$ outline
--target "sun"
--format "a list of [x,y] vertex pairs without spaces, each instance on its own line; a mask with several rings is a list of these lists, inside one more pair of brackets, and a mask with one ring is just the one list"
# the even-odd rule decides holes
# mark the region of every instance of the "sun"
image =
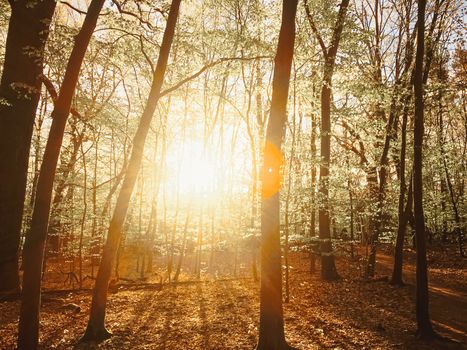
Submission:
[[194,141],[179,147],[171,149],[167,157],[168,161],[169,182],[172,187],[175,187],[178,192],[184,194],[211,194],[215,192],[219,184],[221,168],[216,164],[214,155],[209,153],[209,149],[199,142]]
[[183,159],[180,167],[180,171],[178,175],[178,183],[180,192],[199,193],[199,192],[206,193],[211,193],[215,191],[218,178],[216,169],[214,163],[205,157],[201,156],[202,157],[191,157]]

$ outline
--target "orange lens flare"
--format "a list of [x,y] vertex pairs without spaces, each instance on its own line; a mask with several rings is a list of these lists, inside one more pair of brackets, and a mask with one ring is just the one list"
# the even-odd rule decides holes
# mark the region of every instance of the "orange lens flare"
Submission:
[[262,188],[261,193],[263,198],[268,198],[276,194],[280,189],[282,182],[282,177],[281,168],[284,162],[283,156],[280,150],[277,146],[270,142],[266,141],[264,152],[264,161],[263,166],[261,172]]

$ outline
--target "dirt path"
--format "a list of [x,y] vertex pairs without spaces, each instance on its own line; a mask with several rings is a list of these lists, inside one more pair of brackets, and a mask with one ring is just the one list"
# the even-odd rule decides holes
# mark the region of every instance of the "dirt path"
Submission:
[[[451,337],[467,344],[467,274],[465,270],[452,269],[446,268],[429,268],[429,275],[430,307],[430,313],[434,326],[442,332],[447,334]],[[404,252],[409,257],[404,261],[403,272],[404,280],[412,294],[415,295],[415,277],[414,252]],[[377,257],[377,266],[382,274],[386,274],[390,276],[393,268],[393,256],[383,253],[379,253]]]

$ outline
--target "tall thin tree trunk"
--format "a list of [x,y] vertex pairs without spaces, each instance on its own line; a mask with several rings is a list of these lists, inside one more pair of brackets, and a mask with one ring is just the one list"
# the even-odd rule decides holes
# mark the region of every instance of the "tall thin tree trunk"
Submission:
[[461,220],[457,203],[455,197],[454,190],[449,172],[446,156],[444,149],[443,123],[443,113],[442,108],[439,112],[439,135],[440,149],[445,177],[446,178],[441,180],[443,185],[443,183],[447,185],[449,196],[453,210],[455,224],[456,222],[455,231],[458,236],[458,243],[459,253],[461,257],[465,257],[464,249],[463,245],[464,241],[464,237],[463,226]]
[[91,245],[91,277],[94,278],[94,266],[98,264],[100,253],[100,241],[97,235],[97,176],[98,170],[99,140],[101,131],[99,130],[96,138],[95,143],[94,165],[92,200],[92,214]]
[[[316,147],[317,129],[317,120],[316,116],[312,113],[311,118],[312,123],[311,128],[310,146],[311,154],[311,180],[310,189],[311,193],[310,198],[310,237],[316,238],[316,190],[317,168],[316,159],[317,151]],[[314,274],[316,267],[316,252],[314,246],[310,246],[310,272]],[[313,97],[315,86],[313,83]]]
[[52,113],[52,122],[45,150],[37,187],[37,193],[31,223],[31,228],[26,235],[24,247],[23,260],[24,273],[23,278],[23,292],[20,313],[18,343],[18,349],[36,349],[38,344],[39,328],[39,316],[41,285],[41,275],[44,252],[55,172],[64,134],[64,132],[80,70],[87,47],[97,22],[104,0],[93,0],[89,7],[82,27],[75,40],[75,44],[71,53],[58,98]]
[[101,340],[111,336],[105,327],[105,314],[106,310],[108,286],[115,257],[122,236],[121,231],[124,223],[130,200],[134,187],[142,159],[145,141],[155,109],[159,100],[159,96],[164,79],[169,54],[174,35],[181,0],[173,0],[171,5],[155,71],[149,96],[143,113],[135,135],[133,141],[133,146],[127,171],[119,194],[110,225],[106,242],[104,247],[102,260],[97,275],[92,300],[89,322],[82,340]]
[[[409,203],[406,210],[404,210],[406,183],[405,179],[406,157],[406,148],[408,113],[408,105],[410,98],[404,99],[405,104],[402,118],[401,135],[401,146],[399,162],[399,178],[400,182],[399,189],[398,218],[398,228],[397,232],[394,256],[394,266],[391,280],[391,284],[400,285],[404,285],[402,272],[403,266],[403,250],[405,235],[409,213],[407,211],[409,207]],[[409,182],[409,200],[412,201],[412,181]]]
[[[49,33],[49,28],[55,8],[56,2],[52,0],[32,2],[28,0],[9,0],[11,11],[6,42],[2,75],[0,83],[0,236],[0,299],[9,298],[18,298],[20,291],[20,284],[18,268],[18,259],[22,219],[25,196],[29,155],[34,122],[41,89],[40,76],[42,72],[44,49]],[[34,51],[34,55],[29,54]]]
[[200,206],[199,223],[197,241],[197,251],[195,263],[195,272],[198,280],[200,279],[201,273],[201,264],[202,254],[203,234],[203,213],[202,206]]
[[[293,167],[294,165],[296,136],[296,128],[295,113],[293,117],[292,142],[287,174],[288,176],[287,189],[285,202],[284,225],[285,236],[284,249],[285,276],[285,302],[288,303],[290,298],[289,271],[289,263],[288,259],[289,247],[289,210],[291,198],[292,178]],[[294,113],[295,111],[295,97],[294,99]],[[294,98],[296,92],[294,86]]]
[[316,147],[317,129],[317,118],[313,113],[311,117],[312,122],[311,131],[311,135],[310,139],[311,145],[310,150],[311,148],[311,181],[310,188],[311,192],[310,199],[311,203],[310,204],[311,208],[310,209],[311,213],[310,224],[310,236],[315,238],[316,234],[316,180],[317,176],[316,161],[316,157],[317,151]]
[[335,266],[334,256],[332,251],[331,232],[331,223],[329,197],[329,173],[331,149],[331,103],[332,81],[335,65],[336,57],[347,12],[347,10],[350,0],[342,0],[340,6],[336,22],[334,27],[330,46],[327,49],[324,42],[315,25],[306,1],[304,4],[308,19],[312,28],[313,32],[320,44],[324,58],[323,77],[321,92],[321,104],[320,155],[321,160],[320,164],[319,187],[319,192],[322,202],[319,207],[318,215],[321,258],[321,277],[325,280],[334,280],[339,277]]
[[[407,196],[405,209],[403,209],[402,215],[399,219],[398,230],[396,240],[394,263],[393,271],[390,283],[394,285],[402,286],[404,285],[403,278],[403,250],[405,238],[405,234],[407,229],[407,224],[412,220],[411,218],[413,215],[412,209],[413,203],[413,194],[412,175],[408,185],[408,192]],[[413,221],[411,226],[413,228]]]
[[282,301],[282,277],[280,239],[280,207],[279,194],[281,179],[281,169],[283,162],[281,150],[284,134],[284,128],[287,116],[287,104],[291,67],[293,55],[295,38],[295,17],[298,0],[283,0],[282,21],[279,36],[279,40],[275,59],[271,105],[270,115],[266,135],[266,142],[264,152],[264,160],[261,173],[262,185],[261,241],[261,275],[260,298],[260,315],[259,338],[257,350],[280,350],[289,348],[285,340]]
[[[175,274],[173,279],[175,283],[179,281],[178,280],[181,270],[181,268],[183,261],[185,253],[187,238],[188,227],[190,219],[190,213],[188,212],[185,223],[184,228],[182,241],[182,245],[180,250],[179,257],[177,265]],[[188,211],[190,211],[190,208],[188,208]]]
[[319,177],[319,192],[322,198],[323,203],[321,203],[318,213],[319,219],[319,230],[321,261],[321,275],[324,280],[333,280],[338,277],[335,265],[331,239],[331,223],[329,201],[329,177],[330,155],[330,135],[331,131],[330,116],[331,93],[330,82],[324,81],[321,94],[321,114],[322,118],[321,125],[321,159]]
[[417,44],[414,82],[415,100],[414,129],[414,149],[413,182],[414,212],[417,250],[416,263],[416,305],[417,333],[420,338],[429,340],[434,338],[435,336],[429,315],[429,308],[428,279],[426,249],[426,240],[425,221],[423,207],[423,187],[422,164],[423,158],[422,153],[424,126],[424,98],[423,77],[425,22],[425,16],[426,0],[418,0]]
[[60,232],[62,228],[62,220],[64,200],[69,181],[70,174],[72,174],[85,135],[84,128],[81,133],[76,126],[76,122],[73,117],[70,121],[72,130],[71,131],[72,136],[71,139],[72,149],[68,159],[62,153],[60,165],[57,171],[60,175],[56,182],[55,188],[50,211],[50,217],[47,230],[47,247],[44,258],[44,265],[49,255],[57,255],[59,251]]
[[209,272],[214,276],[216,272],[216,268],[214,263],[215,249],[215,210],[213,205],[210,209],[211,225],[211,248],[209,262],[208,268]]
[[48,103],[48,97],[46,93],[42,100],[41,105],[39,108],[39,114],[36,119],[35,126],[35,130],[34,151],[34,161],[33,178],[31,182],[31,194],[29,202],[30,210],[32,214],[34,204],[38,178],[40,173],[41,153],[41,146],[42,142],[41,132],[44,119],[47,112]]
[[83,148],[83,144],[81,144],[81,151],[83,166],[83,211],[81,221],[81,226],[78,251],[79,266],[78,277],[79,283],[79,288],[82,289],[83,275],[83,242],[85,227],[86,218],[87,210],[87,169],[86,154]]

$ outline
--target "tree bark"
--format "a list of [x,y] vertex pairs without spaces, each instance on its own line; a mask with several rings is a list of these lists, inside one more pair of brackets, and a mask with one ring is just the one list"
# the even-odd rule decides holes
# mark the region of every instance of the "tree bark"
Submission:
[[264,160],[261,172],[262,188],[261,237],[261,275],[260,298],[260,315],[259,338],[256,350],[277,350],[290,348],[285,341],[282,299],[282,281],[280,235],[280,210],[279,191],[281,183],[280,173],[283,162],[281,147],[283,141],[289,85],[295,38],[295,18],[298,0],[283,0],[282,19],[277,50],[275,59],[271,105],[270,115],[266,133],[266,141],[264,151]]
[[[407,231],[407,224],[412,213],[413,192],[412,179],[411,177],[409,184],[406,206],[404,211],[405,191],[405,179],[404,182],[404,189],[400,189],[399,201],[398,226],[394,256],[394,263],[392,275],[390,283],[397,286],[402,286],[405,284],[403,280],[403,251],[406,229]],[[401,166],[401,170],[403,169]]]
[[20,284],[18,268],[18,256],[22,218],[25,196],[30,148],[35,116],[40,94],[44,49],[49,33],[49,27],[55,8],[56,2],[52,0],[37,1],[31,7],[31,2],[27,0],[10,0],[11,12],[6,43],[3,70],[0,85],[0,238],[0,299],[18,297],[20,292]]
[[90,5],[82,27],[76,38],[75,44],[71,53],[59,95],[52,113],[52,123],[44,154],[38,181],[36,197],[30,230],[26,235],[24,247],[23,262],[24,271],[23,280],[23,292],[20,313],[18,343],[18,349],[36,349],[38,344],[39,328],[39,316],[41,284],[41,273],[51,204],[51,200],[56,168],[64,133],[66,123],[70,109],[82,62],[89,42],[97,22],[104,0],[93,0]]
[[325,280],[334,280],[339,277],[335,266],[334,256],[332,251],[331,232],[331,223],[329,199],[329,184],[331,144],[331,103],[332,81],[335,66],[335,62],[348,7],[350,0],[342,0],[340,6],[336,22],[333,31],[330,47],[326,48],[324,43],[314,24],[313,19],[305,2],[307,15],[314,33],[320,43],[323,53],[324,58],[323,79],[321,90],[321,106],[320,157],[319,192],[323,202],[321,204],[318,211],[319,231],[321,259],[321,277]]
[[105,329],[105,317],[108,287],[113,264],[122,235],[121,233],[136,180],[142,159],[145,141],[147,136],[152,118],[159,100],[160,93],[164,78],[171,46],[173,39],[181,0],[173,0],[171,5],[166,27],[163,37],[158,60],[156,68],[154,72],[152,84],[148,99],[135,135],[133,141],[133,146],[127,170],[122,186],[119,193],[113,215],[110,224],[101,262],[98,271],[94,288],[89,321],[84,335],[81,341],[98,340],[102,340],[112,335]]
[[316,234],[316,180],[317,176],[316,161],[316,157],[317,151],[316,147],[317,125],[317,120],[316,116],[312,113],[311,119],[312,123],[311,130],[311,135],[310,140],[311,144],[310,148],[311,152],[311,183],[310,185],[311,189],[310,202],[311,206],[310,211],[311,211],[310,216],[310,236],[315,238]]
[[423,96],[424,92],[423,81],[424,44],[425,16],[426,0],[418,0],[417,45],[414,80],[415,102],[414,127],[414,153],[413,176],[414,212],[417,252],[416,261],[416,305],[417,333],[420,338],[430,340],[435,337],[429,315],[428,275],[427,270],[426,243],[426,235],[424,218],[423,203],[422,151],[424,127],[424,103]]
[[[453,210],[455,224],[456,224],[454,231],[457,233],[458,239],[458,243],[459,253],[461,257],[465,257],[463,242],[464,244],[464,236],[463,227],[460,214],[459,213],[458,205],[455,198],[454,190],[449,172],[446,153],[444,149],[443,114],[442,108],[440,108],[439,113],[439,143],[440,151],[443,163],[443,167],[445,175],[445,178],[441,180],[442,187],[447,185],[449,196]],[[445,210],[445,203],[442,203],[444,207]],[[444,193],[446,190],[444,187]],[[439,98],[441,101],[441,96]],[[441,199],[444,201],[444,198]]]
[[390,282],[391,284],[400,286],[404,285],[402,272],[403,268],[403,249],[406,230],[413,195],[412,178],[410,180],[409,187],[409,191],[406,208],[404,211],[405,194],[406,188],[405,172],[406,166],[406,160],[407,126],[409,109],[410,95],[408,95],[404,100],[404,108],[402,117],[401,136],[401,146],[398,169],[399,171],[399,191],[398,214],[398,227],[394,255],[394,263],[391,281]]

